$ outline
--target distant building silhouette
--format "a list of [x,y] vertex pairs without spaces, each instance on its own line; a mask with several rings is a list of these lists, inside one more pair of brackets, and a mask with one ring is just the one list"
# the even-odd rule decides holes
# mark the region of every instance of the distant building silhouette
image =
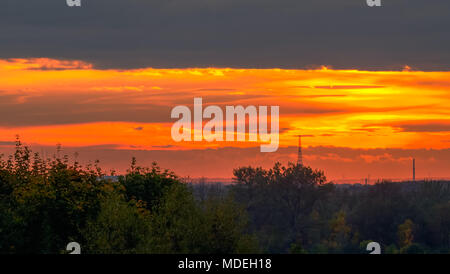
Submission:
[[301,135],[298,136],[299,140],[298,147],[298,152],[297,165],[303,165],[302,152],[301,136]]

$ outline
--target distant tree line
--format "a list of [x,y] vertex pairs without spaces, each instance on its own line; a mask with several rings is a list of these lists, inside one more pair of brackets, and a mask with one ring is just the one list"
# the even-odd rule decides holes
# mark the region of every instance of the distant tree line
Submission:
[[367,253],[366,249],[367,243],[375,241],[381,244],[383,253],[450,253],[450,183],[437,181],[411,182],[403,183],[379,182],[374,185],[342,187],[326,182],[323,172],[308,167],[291,164],[284,168],[278,163],[271,169],[267,170],[259,168],[245,167],[234,170],[236,183],[232,188],[236,201],[245,206],[249,216],[249,231],[256,236],[263,252],[276,253]]
[[188,184],[168,170],[163,170],[155,164],[148,168],[137,166],[134,158],[127,173],[113,180],[100,169],[97,161],[92,165],[82,166],[76,162],[71,162],[67,156],[44,159],[17,140],[14,154],[6,158],[0,156],[0,253],[67,253],[65,246],[72,241],[80,243],[83,253],[188,253],[219,254],[242,253],[368,253],[365,249],[368,242],[375,241],[381,244],[383,253],[450,253],[450,188],[447,182],[424,182],[408,188],[402,183],[381,182],[372,186],[343,188],[327,182],[323,172],[308,167],[291,164],[283,166],[277,162],[272,169],[248,167],[237,168],[234,172],[234,183],[230,185],[200,183]]

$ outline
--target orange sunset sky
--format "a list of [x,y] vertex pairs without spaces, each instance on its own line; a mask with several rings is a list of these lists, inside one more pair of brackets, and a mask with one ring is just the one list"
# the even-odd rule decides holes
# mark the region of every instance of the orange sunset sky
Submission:
[[[450,177],[450,72],[429,72],[415,71],[406,66],[404,71],[379,71],[335,70],[325,67],[309,70],[204,68],[168,69],[101,70],[81,61],[65,61],[41,58],[43,59],[0,59],[0,153],[9,154],[16,134],[35,151],[49,155],[54,153],[56,144],[62,144],[64,151],[70,155],[77,152],[82,162],[98,159],[106,171],[114,167],[119,173],[126,170],[132,156],[136,156],[139,164],[146,165],[154,161],[182,176],[220,178],[232,178],[232,168],[247,165],[270,167],[276,160],[285,163],[296,160],[297,135],[303,135],[304,164],[324,170],[330,180],[360,179],[369,176],[373,178],[411,178],[411,158],[417,158],[417,177]],[[203,106],[218,105],[223,108],[227,105],[255,105],[280,106],[280,149],[274,153],[260,153],[258,142],[174,142],[170,135],[171,125],[177,120],[169,118],[171,109],[178,105],[192,106],[194,97],[203,97]]]

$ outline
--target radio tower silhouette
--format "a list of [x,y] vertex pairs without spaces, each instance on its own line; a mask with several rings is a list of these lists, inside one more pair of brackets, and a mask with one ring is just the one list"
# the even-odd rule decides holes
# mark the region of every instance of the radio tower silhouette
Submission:
[[299,138],[298,147],[298,152],[297,165],[303,166],[302,151],[301,139],[301,135],[299,135],[298,138]]

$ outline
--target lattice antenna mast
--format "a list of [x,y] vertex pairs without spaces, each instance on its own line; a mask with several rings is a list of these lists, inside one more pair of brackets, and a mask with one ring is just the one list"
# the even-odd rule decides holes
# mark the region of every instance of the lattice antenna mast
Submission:
[[297,165],[299,165],[303,166],[302,151],[301,136],[300,134],[298,137],[299,138],[298,147],[298,152]]

